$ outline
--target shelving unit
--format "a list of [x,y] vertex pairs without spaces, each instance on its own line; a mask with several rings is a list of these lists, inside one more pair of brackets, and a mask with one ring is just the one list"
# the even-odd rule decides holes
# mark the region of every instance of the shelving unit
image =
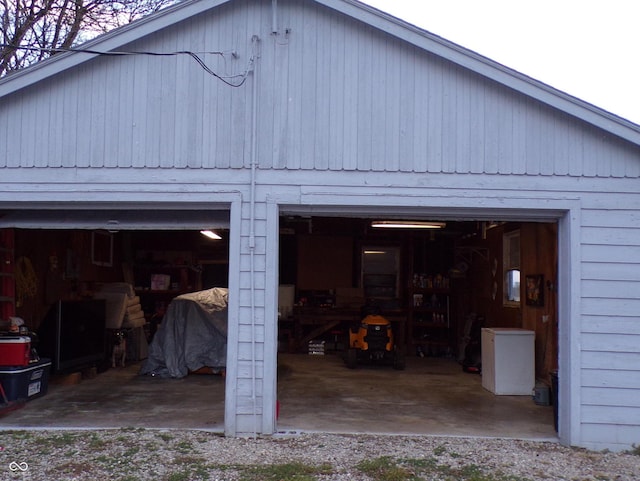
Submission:
[[444,274],[448,271],[449,263],[441,254],[441,245],[431,237],[421,236],[414,236],[410,243],[409,256],[409,281],[406,289],[407,325],[406,331],[408,352],[421,356],[437,356],[450,354],[453,347],[452,337],[456,326],[451,314],[451,298],[452,294],[449,276]]
[[410,287],[410,304],[408,310],[408,328],[409,342],[417,355],[439,354],[448,349],[450,345],[451,322],[450,315],[450,292],[448,288]]

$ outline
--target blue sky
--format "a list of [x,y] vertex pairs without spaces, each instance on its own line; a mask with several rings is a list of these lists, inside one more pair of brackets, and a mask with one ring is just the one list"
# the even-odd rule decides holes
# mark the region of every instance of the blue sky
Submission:
[[563,91],[640,125],[640,0],[360,0],[366,3]]

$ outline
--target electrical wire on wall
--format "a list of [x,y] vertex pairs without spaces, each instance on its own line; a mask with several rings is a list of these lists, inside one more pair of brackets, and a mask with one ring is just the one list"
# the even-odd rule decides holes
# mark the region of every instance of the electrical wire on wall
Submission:
[[231,87],[237,88],[242,86],[245,82],[251,69],[254,60],[253,55],[249,60],[248,64],[244,72],[240,74],[230,75],[222,75],[216,72],[208,66],[201,56],[204,55],[216,55],[224,57],[230,53],[236,59],[238,54],[234,52],[210,51],[206,52],[181,51],[169,52],[133,51],[99,51],[90,49],[76,48],[49,48],[27,47],[17,46],[5,44],[0,44],[1,49],[7,48],[34,51],[48,52],[53,55],[57,53],[81,53],[99,56],[153,56],[157,57],[188,56],[195,60],[204,71]]

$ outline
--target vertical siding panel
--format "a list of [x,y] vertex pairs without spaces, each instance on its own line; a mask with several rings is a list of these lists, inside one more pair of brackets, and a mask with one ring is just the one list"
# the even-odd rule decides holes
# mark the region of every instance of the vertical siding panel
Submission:
[[386,102],[386,109],[380,116],[386,120],[385,132],[382,138],[386,139],[384,143],[383,170],[397,172],[399,168],[400,137],[401,133],[400,107],[403,96],[406,96],[406,91],[401,86],[400,78],[401,72],[400,56],[403,50],[396,39],[383,45],[387,53],[387,59],[385,73],[387,80],[386,92],[382,93],[380,98],[385,98]]
[[133,112],[135,99],[133,94],[134,88],[134,79],[136,62],[135,58],[123,57],[121,60],[121,74],[118,80],[118,98],[113,100],[119,102],[121,115],[116,124],[117,133],[119,140],[116,151],[117,163],[118,167],[122,167],[126,168],[132,166],[132,158],[131,154],[133,150],[134,114]]
[[[231,142],[231,165],[238,168],[242,167],[246,168],[250,166],[251,156],[252,121],[253,101],[253,89],[251,83],[246,83],[243,87],[235,88],[223,84],[219,87],[232,96],[232,130],[230,138]],[[235,22],[233,34],[234,43],[247,52],[245,55],[248,60],[254,47],[251,41],[253,35],[259,35],[263,31],[259,7],[251,2],[251,12],[246,16],[246,22]],[[257,52],[261,52],[264,39],[261,38],[255,48]],[[258,74],[258,92],[260,91],[259,86],[263,80]],[[256,100],[259,115],[259,99]],[[250,3],[246,1],[245,8]],[[262,67],[258,66],[260,73]]]
[[581,175],[588,177],[594,177],[597,171],[598,155],[598,147],[593,134],[598,134],[588,127],[585,127],[585,134],[583,137],[583,161]]
[[278,42],[286,42],[283,36],[273,34],[261,40],[261,55],[260,66],[261,70],[259,86],[258,116],[260,123],[258,130],[259,145],[257,150],[260,154],[259,164],[261,169],[271,169],[278,156],[280,138],[281,120],[280,102],[282,87],[282,72],[278,71],[279,63]]
[[301,98],[300,139],[301,150],[300,169],[312,169],[314,164],[314,149],[316,141],[316,123],[317,119],[315,110],[316,104],[316,94],[318,73],[317,71],[316,56],[306,52],[316,52],[318,29],[316,14],[318,7],[307,9],[303,14],[304,24],[302,35],[303,53],[301,60],[302,66]]
[[416,63],[414,84],[416,88],[414,95],[415,114],[414,115],[415,135],[413,139],[413,150],[414,154],[413,169],[416,172],[426,172],[428,160],[428,144],[429,118],[428,114],[429,106],[429,91],[431,87],[429,80],[429,66],[432,59],[425,59],[424,57],[416,55]]
[[301,97],[302,87],[304,32],[303,24],[304,20],[303,11],[300,4],[292,5],[291,20],[291,24],[299,27],[293,28],[290,36],[288,65],[289,71],[288,93],[287,100],[288,104],[287,115],[287,124],[288,128],[286,134],[287,155],[286,164],[287,168],[295,170],[301,168],[301,137],[299,129],[302,119],[302,101]]
[[358,165],[358,151],[359,141],[358,137],[359,129],[358,115],[359,95],[359,29],[352,28],[351,24],[345,26],[344,44],[345,66],[344,89],[344,106],[343,110],[344,122],[344,145],[343,168],[346,170],[355,170]]
[[[203,144],[205,127],[204,120],[205,113],[204,108],[205,84],[213,79],[202,69],[197,67],[195,62],[191,61],[191,69],[189,70],[192,84],[190,89],[188,118],[191,119],[190,138],[190,143],[188,156],[186,166],[190,168],[203,168],[205,165],[205,153],[203,150]],[[195,26],[192,30],[189,40],[189,48],[200,52],[207,51],[207,45],[205,41],[205,37],[207,29],[205,19],[201,21],[197,21]],[[211,65],[217,56],[202,54],[203,57],[208,65]]]
[[498,154],[499,123],[499,110],[498,105],[499,99],[494,85],[490,83],[485,90],[485,162],[483,172],[493,174],[498,173],[499,169]]
[[411,172],[413,167],[414,149],[413,139],[417,134],[418,130],[415,121],[415,112],[416,106],[415,97],[412,93],[416,91],[417,87],[416,83],[415,70],[416,61],[414,48],[410,45],[402,44],[402,51],[399,76],[400,74],[401,86],[399,89],[400,113],[400,129],[398,170],[404,172]]
[[133,79],[133,98],[132,133],[131,166],[139,168],[152,165],[149,161],[151,152],[148,147],[152,142],[149,132],[148,122],[152,119],[151,114],[153,110],[157,108],[158,103],[152,101],[158,96],[154,91],[155,82],[154,77],[150,72],[149,57],[143,56],[135,57],[135,65]]
[[597,166],[596,175],[600,177],[610,177],[612,169],[611,160],[610,140],[608,135],[602,132],[600,132],[598,144],[598,148],[599,152]]
[[[55,82],[55,88],[50,89],[50,107],[48,113],[49,119],[48,123],[50,132],[49,139],[49,144],[46,149],[46,166],[53,167],[67,166],[72,167],[77,164],[72,163],[76,159],[66,159],[71,164],[67,165],[63,162],[62,141],[61,128],[62,120],[61,115],[63,107],[63,96],[65,92],[59,88],[60,83]],[[88,104],[86,111],[86,122],[79,122],[78,126],[80,130],[79,137],[82,133],[88,147],[90,139],[91,111],[91,94],[87,93],[85,100]],[[89,150],[88,148],[84,151],[84,156],[88,156]],[[75,94],[80,98],[80,91]],[[90,82],[83,82],[87,84]]]
[[329,98],[324,100],[329,104],[329,136],[325,140],[328,144],[328,169],[333,170],[339,170],[343,168],[345,145],[345,130],[344,119],[345,95],[346,85],[351,81],[346,76],[345,31],[344,18],[334,14],[331,18],[329,38],[330,43],[329,58],[330,75],[327,81],[329,85]]
[[540,132],[541,134],[540,151],[539,174],[544,175],[553,175],[554,161],[557,156],[555,139],[557,134],[556,127],[556,118],[547,111],[541,122],[541,128]]
[[101,134],[104,139],[104,167],[118,167],[118,147],[122,142],[119,136],[119,130],[117,127],[124,119],[123,113],[120,109],[121,101],[122,97],[119,93],[119,79],[123,77],[122,64],[126,57],[107,57],[108,61],[105,64],[105,76],[103,77],[105,94],[105,101],[104,105],[105,115],[105,128]]
[[371,55],[372,73],[371,77],[360,77],[360,85],[366,85],[366,89],[370,92],[372,102],[371,117],[370,144],[371,146],[370,169],[376,171],[384,171],[386,162],[385,153],[385,145],[389,140],[389,132],[387,123],[388,107],[387,100],[388,84],[389,80],[388,76],[388,72],[386,67],[391,55],[385,45],[379,42],[376,35],[370,32],[372,45]]
[[[23,143],[23,109],[18,108],[14,108],[12,114],[7,116],[7,132],[6,155],[6,167],[19,167],[21,164],[21,147]],[[20,100],[15,104],[21,104],[25,102],[23,93],[19,93],[15,96]]]
[[[289,155],[287,139],[288,137],[287,133],[291,127],[289,121],[289,65],[290,37],[285,38],[283,32],[280,36],[274,38],[274,60],[275,66],[273,74],[273,87],[276,92],[276,97],[274,101],[274,116],[273,120],[274,126],[273,163],[272,165],[277,168],[286,168]],[[281,23],[281,28],[285,28]]]
[[[33,167],[44,167],[48,165],[49,159],[48,151],[49,151],[51,131],[48,121],[51,102],[41,102],[37,97],[32,100],[33,107],[36,111],[38,119],[39,133],[37,140],[37,151],[33,160]],[[39,93],[48,99],[51,99],[52,89],[52,85],[47,85],[39,89]],[[75,116],[73,123],[68,126],[68,129],[76,132],[78,120]]]
[[568,150],[569,148],[568,157],[568,167],[570,176],[580,176],[583,168],[584,146],[584,133],[582,129],[578,127],[573,127],[572,129],[573,133],[569,141]]
[[443,119],[443,110],[442,106],[444,93],[443,84],[443,71],[442,61],[432,63],[428,71],[428,81],[429,85],[428,98],[428,119],[425,126],[427,129],[427,165],[426,167],[428,172],[441,172],[442,168],[442,141],[443,131],[442,127]]
[[90,67],[85,64],[81,67],[72,85],[75,91],[65,91],[64,103],[74,104],[76,109],[77,121],[75,128],[76,144],[75,148],[76,154],[71,162],[75,166],[88,166],[90,162],[92,125],[93,119],[93,108],[94,103],[92,81]]
[[455,155],[454,172],[463,173],[468,173],[471,153],[470,148],[470,131],[471,127],[470,110],[470,77],[468,72],[463,69],[459,69],[457,73],[458,79],[457,89],[456,110],[457,125],[455,135],[457,146]]
[[147,63],[148,71],[148,75],[147,79],[148,85],[146,108],[147,115],[145,120],[144,127],[145,131],[146,161],[145,167],[155,168],[160,166],[161,139],[163,108],[163,86],[166,81],[165,76],[167,75],[163,71],[165,63],[157,62],[156,58],[149,58]]
[[629,156],[625,158],[624,166],[622,168],[626,177],[636,178],[640,177],[640,148],[637,146],[626,145],[631,148],[629,150]]
[[[217,81],[213,78],[209,76],[203,80],[202,89],[202,119],[203,123],[202,138],[202,166],[208,168],[223,167],[223,165],[218,165],[218,162],[223,163],[217,154],[216,147],[218,144],[218,134],[220,117],[218,110]],[[203,43],[207,50],[220,51],[226,47],[220,43],[220,33],[224,26],[228,22],[224,22],[214,28],[205,28]],[[220,64],[220,60],[217,55],[208,58],[217,69]],[[251,81],[250,77],[247,82]]]
[[34,129],[37,124],[37,120],[35,116],[35,110],[32,102],[28,102],[26,108],[22,109],[19,122],[20,126],[20,133],[22,138],[20,143],[22,147],[20,155],[17,160],[19,165],[26,167],[33,167],[35,154]]
[[457,73],[457,69],[451,64],[447,64],[444,71],[443,94],[443,124],[442,139],[442,172],[450,173],[455,171],[455,163],[457,152],[458,123],[457,110],[457,105],[460,85]]
[[[178,92],[177,89],[177,77],[178,73],[177,69],[178,57],[158,57],[157,59],[153,58],[153,61],[161,64],[160,69],[162,81],[160,87],[161,97],[160,118],[159,129],[156,133],[159,138],[159,150],[158,155],[160,167],[165,168],[173,166],[176,161],[176,146],[175,142],[176,118],[176,108]],[[163,38],[161,50],[168,51],[173,51],[177,50],[176,38],[174,34],[168,38]]]
[[500,99],[497,105],[499,110],[498,117],[497,141],[498,145],[498,153],[497,157],[498,163],[497,170],[503,174],[510,174],[513,170],[513,112],[511,107],[512,99],[511,93],[501,88],[498,94]]
[[[99,58],[93,62],[96,62],[91,71],[90,81],[92,86],[91,99],[91,111],[92,113],[90,125],[90,157],[87,159],[78,159],[78,166],[105,167],[105,147],[104,134],[106,127],[106,97],[104,83],[107,73],[105,58]],[[65,159],[63,156],[63,164],[65,164]]]
[[513,137],[512,142],[513,146],[512,153],[512,174],[524,174],[526,171],[526,157],[527,159],[526,144],[527,133],[526,130],[526,107],[522,98],[514,96],[513,101],[512,133]]
[[[214,110],[212,115],[216,117],[215,125],[216,129],[213,135],[216,142],[213,150],[215,167],[221,169],[242,165],[237,159],[231,159],[229,147],[231,140],[231,92],[227,91],[220,82],[215,79],[210,79],[209,86],[215,99]],[[217,48],[224,49],[232,37],[232,27],[231,22],[219,22],[215,30],[218,34],[217,42],[215,44]],[[250,74],[247,80],[246,85],[251,89],[251,83],[254,82],[254,75]],[[221,64],[219,60],[216,65],[219,68]]]
[[[0,106],[0,168],[7,167],[8,148],[9,140],[9,127],[10,123],[9,120],[11,116],[7,113],[11,110],[12,106],[7,103],[11,104],[11,102],[4,101]],[[41,132],[46,130],[42,125],[36,124],[34,143],[40,141]]]
[[[200,162],[195,157],[196,147],[199,137],[199,127],[201,123],[201,97],[203,69],[196,64],[189,56],[180,56],[175,58],[176,64],[176,86],[188,85],[189,89],[177,87],[175,94],[176,99],[175,116],[175,128],[173,134],[175,138],[175,153],[174,166],[178,168],[191,167],[200,167]],[[189,21],[175,34],[178,39],[177,50],[201,51],[200,44],[197,40],[197,35],[200,30],[194,21]]]
[[357,160],[358,170],[366,171],[371,169],[372,147],[371,143],[372,131],[372,118],[374,114],[372,100],[372,81],[365,82],[366,79],[371,79],[374,73],[372,63],[372,32],[368,29],[362,29],[358,38],[358,74],[357,81],[359,85],[357,110],[358,114],[357,137],[358,141],[357,156]]
[[539,171],[539,164],[541,144],[541,128],[540,109],[538,105],[530,101],[529,102],[529,114],[527,117],[527,157],[526,174],[533,175],[537,175]]
[[[315,57],[316,83],[316,91],[309,96],[314,100],[315,130],[314,137],[313,162],[314,168],[320,170],[327,170],[329,166],[330,117],[331,85],[332,68],[331,61],[331,32],[330,19],[326,21],[316,21]],[[320,13],[316,12],[317,18]]]
[[471,123],[470,124],[470,152],[469,173],[482,173],[484,169],[485,149],[485,98],[484,94],[485,90],[485,83],[477,81],[477,77],[475,77],[476,82],[471,91],[470,112]]
[[555,154],[551,174],[564,176],[568,174],[569,170],[569,147],[568,143],[571,135],[567,119],[563,116],[557,120],[554,133],[555,141]]

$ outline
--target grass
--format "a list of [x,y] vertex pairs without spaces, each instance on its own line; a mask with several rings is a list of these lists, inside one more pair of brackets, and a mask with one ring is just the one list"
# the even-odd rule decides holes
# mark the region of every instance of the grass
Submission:
[[[431,480],[454,481],[530,481],[525,478],[508,475],[498,472],[487,472],[477,465],[471,464],[455,467],[445,464],[439,464],[437,458],[401,459],[396,459],[385,456],[369,460],[364,460],[357,465],[358,469],[375,481],[424,481]],[[446,450],[436,448],[433,454],[443,455]]]
[[243,470],[240,479],[242,481],[314,481],[318,475],[327,475],[333,473],[333,468],[330,464],[310,465],[298,462],[290,462],[292,463],[275,464],[271,465],[249,466]]

